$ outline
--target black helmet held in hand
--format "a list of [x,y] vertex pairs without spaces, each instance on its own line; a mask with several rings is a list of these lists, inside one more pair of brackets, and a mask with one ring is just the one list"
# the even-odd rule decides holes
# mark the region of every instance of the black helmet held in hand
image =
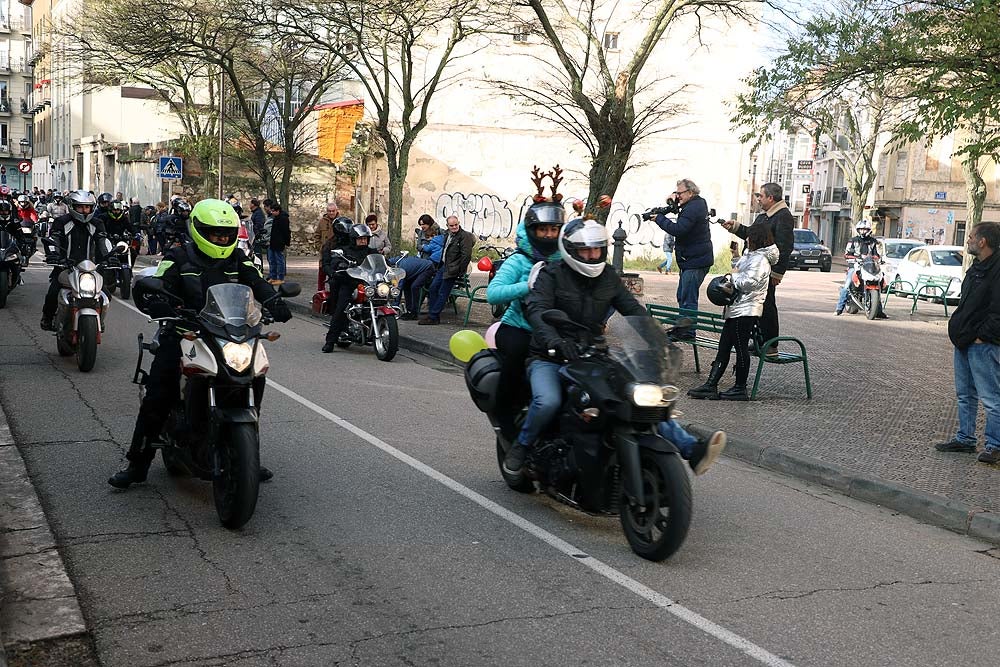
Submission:
[[710,281],[707,287],[706,292],[708,298],[714,305],[726,307],[733,304],[737,297],[737,293],[734,287],[731,279],[731,275],[727,274],[715,278]]
[[351,231],[354,226],[354,222],[351,218],[344,216],[338,216],[333,222],[332,227],[333,233],[336,238],[336,242],[339,244],[347,243],[351,238]]

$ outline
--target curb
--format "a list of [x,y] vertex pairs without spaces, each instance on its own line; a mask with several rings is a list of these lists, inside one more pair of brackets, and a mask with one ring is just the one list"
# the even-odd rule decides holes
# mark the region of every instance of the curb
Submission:
[[[0,405],[0,516],[0,616],[0,667],[26,665],[98,664],[92,658],[92,646],[73,583],[69,577],[35,490],[9,428],[5,413]],[[71,661],[64,661],[69,654],[73,656]]]
[[[1000,515],[968,504],[913,489],[872,476],[852,472],[838,465],[824,462],[816,458],[776,446],[763,446],[729,435],[724,455],[756,466],[830,488],[846,496],[872,504],[883,506],[922,522],[995,544],[1000,546]],[[460,367],[445,347],[400,334],[400,346],[409,350]],[[713,431],[697,423],[685,423],[688,430],[702,437],[707,437]],[[310,306],[289,300],[287,302],[292,310],[312,315]]]
[[[724,455],[756,466],[827,487],[851,498],[891,509],[922,522],[995,544],[1000,545],[1000,515],[968,504],[910,488],[872,476],[852,472],[838,465],[824,462],[810,456],[775,446],[761,446],[729,435]],[[707,437],[712,431],[699,423],[685,423],[686,428],[700,437]]]

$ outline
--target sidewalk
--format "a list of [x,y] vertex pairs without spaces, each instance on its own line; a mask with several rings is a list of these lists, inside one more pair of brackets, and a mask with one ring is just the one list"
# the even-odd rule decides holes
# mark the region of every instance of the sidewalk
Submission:
[[[947,321],[940,306],[921,302],[915,315],[909,315],[909,301],[891,299],[885,309],[891,319],[871,322],[859,316],[833,316],[842,272],[829,272],[789,272],[777,293],[782,333],[802,339],[808,350],[814,397],[807,401],[801,365],[765,367],[757,401],[745,403],[680,399],[681,419],[697,428],[725,429],[730,436],[728,455],[831,487],[842,493],[891,508],[924,521],[1000,544],[1000,468],[977,463],[972,455],[941,454],[932,445],[952,438],[957,422],[952,369],[952,347],[947,336]],[[465,301],[460,299],[459,316],[446,309],[441,326],[425,327],[409,321],[399,322],[403,347],[449,361],[448,338],[461,327]],[[303,293],[296,300],[300,312],[306,312],[315,284],[315,259],[293,258],[289,263],[289,279],[302,281]],[[642,271],[646,289],[642,299],[674,305],[677,277]],[[685,361],[679,383],[684,390],[702,383],[704,376],[695,373],[690,347],[684,345]],[[468,327],[482,331],[493,321],[485,304],[475,304]],[[471,280],[474,286],[485,281],[485,275],[473,273]],[[711,361],[711,351],[703,351],[702,360]],[[721,386],[733,382],[728,372]]]

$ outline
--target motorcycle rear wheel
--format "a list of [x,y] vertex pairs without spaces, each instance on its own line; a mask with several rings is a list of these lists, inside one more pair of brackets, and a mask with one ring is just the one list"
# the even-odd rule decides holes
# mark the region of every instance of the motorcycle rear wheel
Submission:
[[11,282],[11,273],[5,270],[0,271],[0,310],[6,306],[7,296],[10,290]]
[[397,353],[399,344],[399,338],[398,323],[393,315],[376,318],[377,329],[374,333],[374,346],[377,358],[382,361],[391,361]]
[[78,322],[76,354],[79,371],[88,372],[92,370],[96,362],[98,326],[97,317],[93,315],[79,316]]
[[222,525],[230,529],[238,529],[247,523],[253,515],[257,503],[259,487],[259,449],[258,434],[254,424],[248,423],[231,423],[225,432],[229,437],[229,442],[219,445],[217,454],[221,459],[221,472],[218,478],[213,480],[213,494],[216,508]]
[[690,480],[685,470],[685,464],[679,455],[647,452],[642,452],[640,467],[646,507],[644,511],[630,505],[626,496],[621,501],[620,519],[623,531],[633,551],[642,558],[653,561],[665,560],[679,549],[687,535],[692,515],[692,498]]
[[498,465],[502,476],[508,487],[517,492],[522,493],[532,493],[536,490],[534,483],[523,475],[512,475],[504,470],[503,463],[506,456],[506,451],[503,446],[499,434],[496,439],[496,449]]
[[857,314],[860,310],[856,303],[854,303],[853,298],[849,298],[846,307],[847,312],[850,314]]
[[492,315],[495,320],[500,320],[505,313],[507,309],[506,305],[497,304],[491,306]]

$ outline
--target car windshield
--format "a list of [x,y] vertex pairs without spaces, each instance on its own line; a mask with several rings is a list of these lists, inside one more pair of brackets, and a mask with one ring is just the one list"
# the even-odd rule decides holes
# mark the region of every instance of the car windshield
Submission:
[[807,229],[794,229],[794,242],[804,244],[819,244],[820,242],[814,231]]
[[632,374],[637,382],[648,382],[663,385],[675,384],[681,353],[680,349],[669,341],[662,326],[649,316],[622,316],[616,315],[608,321],[605,333],[609,356]]
[[930,252],[933,264],[941,266],[961,266],[963,262],[963,253],[958,250],[933,250]]
[[884,244],[886,258],[895,259],[903,258],[909,251],[924,244],[918,243],[889,242]]
[[245,339],[245,328],[256,326],[261,320],[261,310],[250,288],[244,285],[231,283],[213,285],[207,291],[205,305],[199,316],[203,320],[216,327],[225,328],[228,333],[238,336],[242,334]]

